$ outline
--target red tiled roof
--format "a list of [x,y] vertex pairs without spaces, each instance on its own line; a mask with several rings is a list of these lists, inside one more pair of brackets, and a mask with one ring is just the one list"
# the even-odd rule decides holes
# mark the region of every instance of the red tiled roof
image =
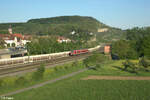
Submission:
[[26,35],[22,36],[24,35],[17,33],[13,34],[0,34],[0,38],[2,38],[4,40],[14,40],[15,37],[19,38],[23,40],[24,38],[26,40],[31,39],[32,36],[30,35]]
[[14,33],[16,34],[10,34],[14,37],[15,37],[23,39],[23,38],[22,34]]

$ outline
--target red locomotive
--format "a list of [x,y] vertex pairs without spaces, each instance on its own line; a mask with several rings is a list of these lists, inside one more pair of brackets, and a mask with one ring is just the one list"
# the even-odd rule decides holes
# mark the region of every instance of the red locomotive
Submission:
[[90,51],[87,49],[83,49],[81,50],[74,50],[69,53],[70,56],[79,55],[79,54],[88,53]]

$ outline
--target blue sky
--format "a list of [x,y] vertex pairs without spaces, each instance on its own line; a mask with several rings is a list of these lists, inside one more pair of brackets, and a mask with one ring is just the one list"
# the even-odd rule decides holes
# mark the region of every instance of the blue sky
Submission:
[[146,26],[150,26],[150,0],[0,0],[0,23],[15,22],[25,22],[30,19],[35,18],[51,17],[69,15],[91,16],[108,25],[115,27],[121,28],[123,29],[130,28],[138,26],[141,27]]

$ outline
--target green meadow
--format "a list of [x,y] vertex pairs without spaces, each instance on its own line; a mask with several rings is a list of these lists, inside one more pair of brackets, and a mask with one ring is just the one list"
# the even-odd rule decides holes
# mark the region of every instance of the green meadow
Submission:
[[[148,80],[149,81],[143,80],[82,80],[82,78],[87,77],[91,75],[96,75],[101,76],[105,75],[106,76],[146,76],[144,77],[150,76],[149,72],[142,71],[142,70],[137,73],[133,73],[130,69],[125,71],[121,69],[123,68],[122,64],[123,60],[119,60],[121,61],[111,61],[107,62],[101,66],[97,69],[91,69],[89,70],[72,77],[64,80],[58,81],[57,82],[52,84],[48,84],[42,87],[23,92],[12,96],[15,100],[149,100],[150,94],[150,85],[149,87],[150,81]],[[136,60],[132,61],[135,62],[139,62]]]

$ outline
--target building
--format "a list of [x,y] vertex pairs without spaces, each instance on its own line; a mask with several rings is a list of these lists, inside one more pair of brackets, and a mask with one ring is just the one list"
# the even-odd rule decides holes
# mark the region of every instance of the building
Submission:
[[110,29],[106,28],[102,28],[98,29],[98,32],[106,32]]
[[106,45],[105,47],[104,45],[104,52],[105,54],[109,54],[110,52],[110,45]]
[[29,41],[30,43],[30,38],[32,38],[28,36],[26,37],[27,36],[20,34],[15,34],[17,33],[13,34],[5,34],[7,35],[3,34],[0,34],[0,36],[5,42],[6,43],[5,46],[8,47],[22,46],[26,45]]
[[12,29],[10,24],[10,27],[8,29],[9,34],[12,34]]
[[60,43],[64,43],[62,42],[68,43],[72,41],[68,38],[62,37],[58,37],[57,42]]
[[0,36],[4,41],[6,44],[5,45],[6,47],[10,47],[23,46],[27,44],[29,41],[30,43],[31,35],[24,35],[17,33],[13,34],[11,26],[8,30],[9,34],[0,34]]

